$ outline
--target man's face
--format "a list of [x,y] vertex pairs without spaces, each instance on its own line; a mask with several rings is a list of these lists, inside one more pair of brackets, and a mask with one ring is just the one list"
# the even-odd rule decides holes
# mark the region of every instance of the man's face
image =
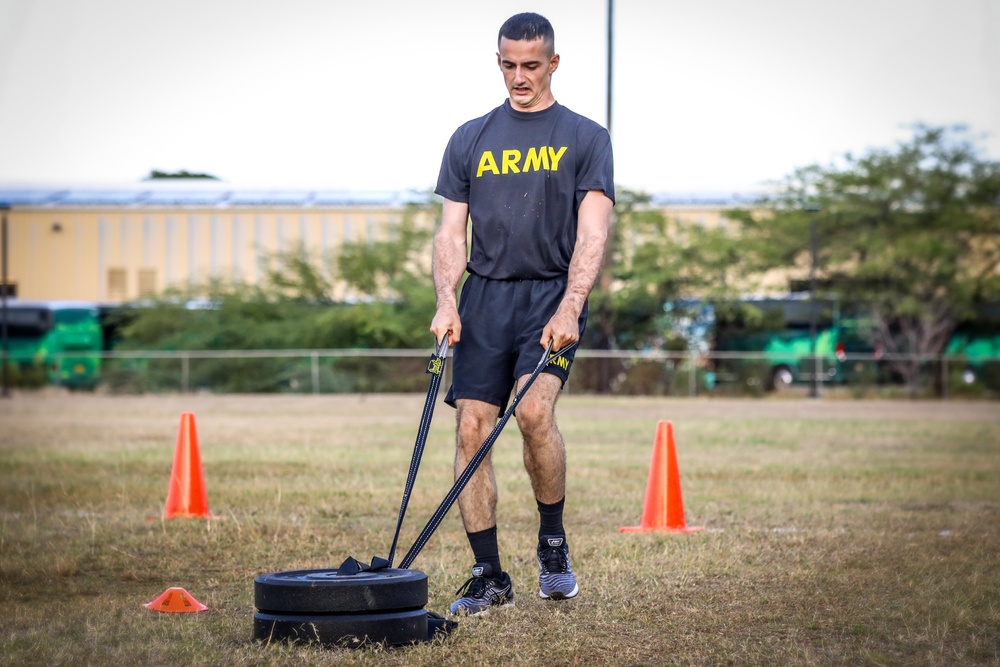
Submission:
[[504,37],[500,41],[500,51],[497,55],[499,65],[504,77],[512,106],[519,111],[537,111],[549,107],[554,100],[550,90],[551,77],[559,65],[559,55],[551,53],[542,37],[531,41],[523,40],[510,40]]

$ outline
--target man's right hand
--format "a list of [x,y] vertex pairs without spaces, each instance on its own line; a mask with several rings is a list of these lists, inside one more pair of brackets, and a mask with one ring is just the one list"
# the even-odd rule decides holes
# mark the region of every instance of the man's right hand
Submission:
[[430,331],[435,335],[436,343],[440,344],[444,336],[448,334],[450,347],[460,341],[462,327],[459,315],[457,309],[454,305],[438,306],[430,327]]

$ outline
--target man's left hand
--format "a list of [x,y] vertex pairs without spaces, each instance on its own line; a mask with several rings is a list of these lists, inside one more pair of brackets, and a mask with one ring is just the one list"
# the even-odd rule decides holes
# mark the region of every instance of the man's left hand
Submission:
[[577,342],[579,338],[579,313],[574,313],[569,309],[561,306],[544,327],[540,341],[542,347],[546,347],[552,342],[552,351],[556,352],[568,345]]

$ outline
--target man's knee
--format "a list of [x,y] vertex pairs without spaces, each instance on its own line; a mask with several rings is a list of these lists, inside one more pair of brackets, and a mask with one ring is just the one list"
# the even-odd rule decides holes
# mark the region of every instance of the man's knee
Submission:
[[474,450],[482,440],[480,436],[482,432],[478,422],[470,420],[459,422],[457,444],[460,449],[470,449]]
[[520,429],[526,437],[543,436],[551,431],[555,422],[555,405],[561,386],[561,381],[557,376],[544,373],[537,378],[535,383],[525,394],[515,411],[515,415]]
[[483,442],[496,423],[498,408],[478,401],[474,402],[461,401],[458,403],[457,424],[458,447],[473,448],[473,452]]
[[530,439],[543,436],[551,431],[554,423],[554,405],[549,401],[538,398],[530,401],[527,395],[524,400],[520,403],[515,411],[515,415],[520,429],[525,438]]

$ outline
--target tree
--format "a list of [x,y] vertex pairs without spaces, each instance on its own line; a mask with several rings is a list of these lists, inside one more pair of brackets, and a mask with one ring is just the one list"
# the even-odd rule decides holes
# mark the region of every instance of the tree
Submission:
[[666,340],[670,319],[678,317],[676,309],[667,311],[679,301],[712,301],[729,298],[746,284],[749,269],[740,252],[741,240],[726,229],[705,227],[696,223],[669,219],[662,210],[652,207],[650,195],[622,189],[616,204],[616,220],[610,243],[610,254],[602,282],[594,292],[594,302],[608,304],[611,338],[614,349],[679,349],[680,342]]
[[193,179],[212,180],[219,181],[218,177],[206,173],[190,172],[186,170],[182,170],[175,172],[169,172],[153,169],[143,180],[149,181],[154,180],[181,179]]
[[[345,243],[336,257],[322,257],[298,246],[262,260],[263,279],[257,284],[214,280],[187,289],[166,291],[152,306],[134,309],[123,329],[124,346],[139,349],[279,349],[357,347],[380,347],[387,348],[430,347],[431,334],[427,331],[434,311],[434,290],[429,267],[423,259],[431,232],[417,220],[419,216],[434,216],[440,208],[430,204],[408,206],[402,220],[386,240]],[[350,298],[345,300],[335,297],[335,277],[346,285]],[[191,308],[193,302],[206,307]]]
[[[435,306],[435,294],[430,264],[426,259],[432,231],[418,221],[421,216],[437,220],[440,215],[440,203],[408,204],[402,221],[392,232],[391,237],[383,241],[349,243],[343,247],[337,262],[337,275],[345,281],[356,303],[326,314],[316,321],[315,335],[309,345],[318,347],[429,348],[434,344],[429,328]],[[347,344],[334,345],[337,340]]]
[[[422,260],[431,234],[417,218],[438,215],[440,206],[429,204],[409,206],[398,226],[390,231],[390,238],[379,241],[346,243],[336,257],[322,257],[303,247],[292,248],[262,260],[263,279],[257,284],[214,280],[182,290],[169,290],[151,303],[122,310],[120,350],[228,350],[350,348],[432,348],[433,338],[428,329],[434,310],[434,291],[428,263]],[[296,370],[283,359],[229,360],[201,360],[191,371],[193,386],[208,386],[221,391],[283,391],[294,383]],[[386,386],[397,386],[388,372],[378,373],[368,369],[357,372],[354,382],[376,391],[378,377],[387,376]],[[336,278],[348,287],[349,299],[336,298]],[[176,379],[178,373],[168,369],[163,375]],[[152,363],[145,376],[155,376]],[[341,385],[349,381],[341,375]]]
[[776,267],[789,267],[791,277],[803,276],[809,269],[809,225],[814,223],[818,236],[817,276],[826,294],[868,315],[871,325],[863,334],[873,346],[889,354],[885,356],[915,394],[921,378],[921,356],[941,354],[960,318],[973,316],[977,306],[1000,291],[1000,163],[984,158],[963,127],[937,128],[918,126],[912,139],[891,149],[874,149],[859,157],[847,153],[841,165],[804,167],[779,184],[775,195],[761,202],[761,213],[730,212],[744,224],[745,250],[760,270]]

